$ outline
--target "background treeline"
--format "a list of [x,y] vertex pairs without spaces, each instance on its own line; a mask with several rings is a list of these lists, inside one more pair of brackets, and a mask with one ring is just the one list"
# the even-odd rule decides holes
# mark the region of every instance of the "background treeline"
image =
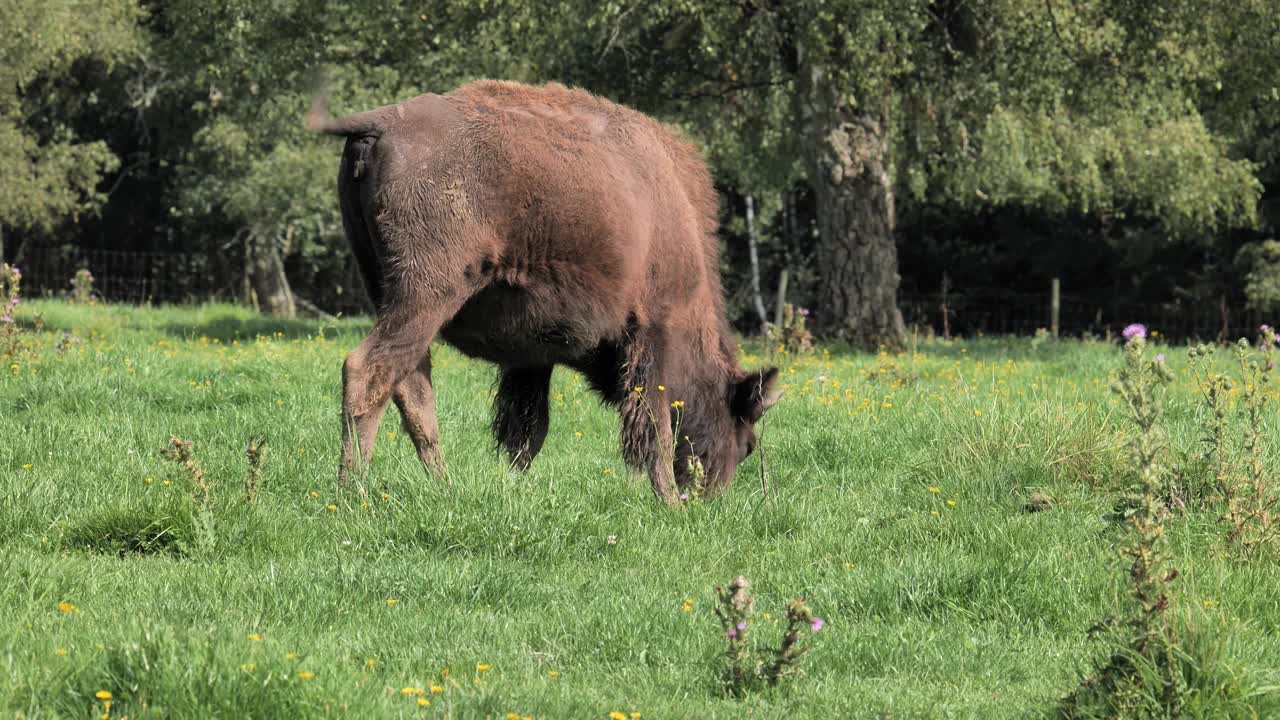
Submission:
[[334,190],[339,144],[304,132],[300,118],[321,75],[337,113],[363,109],[482,76],[580,85],[678,124],[707,150],[722,193],[726,280],[734,322],[748,332],[770,317],[784,270],[789,301],[812,308],[811,326],[867,346],[903,337],[902,305],[926,308],[906,321],[936,323],[934,295],[945,291],[957,306],[984,294],[1008,309],[1020,303],[990,291],[1044,293],[1052,276],[1105,327],[1129,306],[1212,313],[1224,326],[1280,303],[1280,4],[1270,0],[443,0],[428,2],[353,0],[0,0],[0,253],[26,271],[30,287],[57,290],[69,267],[92,257],[120,260],[113,273],[154,275],[149,295],[242,297],[271,312],[360,310],[363,303],[342,234]]

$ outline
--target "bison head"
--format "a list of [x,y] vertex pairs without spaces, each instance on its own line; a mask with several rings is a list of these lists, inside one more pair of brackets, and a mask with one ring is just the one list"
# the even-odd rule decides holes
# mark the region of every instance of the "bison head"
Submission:
[[776,388],[779,371],[775,368],[748,372],[738,371],[731,375],[721,395],[708,399],[704,407],[691,407],[689,413],[682,418],[674,469],[678,485],[683,490],[694,483],[697,463],[702,465],[704,495],[709,498],[717,495],[729,485],[739,464],[755,450],[757,440],[754,426],[782,395],[782,391]]

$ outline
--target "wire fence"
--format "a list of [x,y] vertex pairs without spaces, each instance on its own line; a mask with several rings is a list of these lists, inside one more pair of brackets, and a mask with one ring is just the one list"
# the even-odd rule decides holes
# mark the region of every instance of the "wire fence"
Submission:
[[[96,250],[40,246],[28,248],[23,261],[24,287],[33,297],[66,295],[77,270],[88,267],[94,275],[96,292],[106,301],[129,303],[182,303],[212,300],[239,301],[244,299],[244,258],[241,252],[213,253],[179,253]],[[1060,335],[1068,336],[1117,334],[1129,322],[1142,322],[1171,340],[1212,340],[1254,336],[1260,323],[1274,321],[1247,307],[1184,300],[1144,303],[1061,295],[1059,307]],[[982,289],[944,294],[900,294],[899,305],[907,326],[941,336],[1030,335],[1051,325],[1049,293],[1034,294]],[[369,311],[364,289],[356,273],[351,268],[326,278],[326,285],[341,286],[337,293],[327,292],[313,300],[321,309],[331,313],[362,314]],[[308,288],[296,282],[294,290],[307,297]]]
[[[1224,340],[1256,336],[1260,324],[1270,321],[1263,313],[1244,306],[1187,300],[1160,302],[1135,302],[1122,299],[1099,299],[1062,295],[1059,304],[1059,331],[1061,336],[1116,336],[1129,323],[1142,323],[1171,341]],[[906,324],[935,334],[968,337],[983,335],[1028,335],[1051,327],[1051,301],[1049,293],[1039,294],[1004,292],[996,289],[940,294],[903,294],[899,302]]]

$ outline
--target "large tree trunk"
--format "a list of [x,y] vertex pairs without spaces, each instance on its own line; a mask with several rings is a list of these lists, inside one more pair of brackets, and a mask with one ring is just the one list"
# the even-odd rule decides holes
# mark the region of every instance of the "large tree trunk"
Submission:
[[275,239],[263,233],[251,232],[248,237],[247,272],[255,306],[261,311],[274,316],[292,318],[296,317],[296,304],[284,270],[283,262]]
[[896,298],[900,279],[893,227],[893,194],[889,170],[888,146],[882,122],[873,112],[857,112],[847,106],[844,99],[826,91],[821,73],[815,70],[805,100],[804,116],[808,178],[816,197],[819,234],[816,257],[819,276],[818,305],[813,311],[813,324],[820,335],[847,340],[853,345],[873,350],[882,345],[898,348],[906,336]]

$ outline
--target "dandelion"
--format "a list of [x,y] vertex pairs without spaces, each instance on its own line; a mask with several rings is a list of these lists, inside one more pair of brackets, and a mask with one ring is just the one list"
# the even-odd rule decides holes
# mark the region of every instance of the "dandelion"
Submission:
[[58,610],[62,613],[73,613],[78,611],[77,606],[69,602],[61,601],[58,605]]
[[638,712],[633,712],[628,716],[633,720],[638,720],[641,718],[641,714]]
[[554,670],[548,672],[550,678],[555,679],[559,678],[559,672]]
[[609,475],[613,472],[609,469],[604,469],[603,472],[604,475]]
[[580,431],[575,431],[575,437],[577,437],[579,438],[583,436],[583,433]]
[[327,510],[331,511],[335,511],[338,509],[337,508],[336,504],[330,504],[326,506]]
[[59,656],[67,656],[67,650],[63,648],[56,648],[54,651],[55,654]]
[[1137,323],[1133,323],[1126,326],[1122,331],[1122,335],[1126,340],[1130,340],[1136,337],[1145,339],[1147,336],[1147,329],[1144,324]]
[[927,489],[932,493],[938,493],[940,492],[940,488],[936,486],[931,486]]
[[299,659],[299,654],[296,652],[290,652],[286,654],[286,659],[291,661]]
[[388,598],[386,601],[386,605],[389,606],[393,606],[397,605],[398,601],[396,598]]
[[319,492],[314,490],[310,492],[310,496],[313,498],[318,498],[319,496]]
[[955,500],[951,499],[947,499],[946,503],[949,507],[953,507],[957,504]]
[[425,707],[430,705],[430,700],[424,697],[417,698],[417,705],[421,707]]
[[975,409],[973,414],[977,417],[981,417],[983,412],[979,409]]
[[315,673],[310,671],[304,670],[299,670],[296,674],[299,679],[305,681],[315,678]]
[[505,720],[521,720],[519,713],[509,712],[504,715]]
[[111,692],[107,690],[100,690],[95,693],[95,697],[102,700],[109,700],[113,697]]
[[32,463],[27,463],[22,465],[22,469],[25,471],[30,471],[33,467]]
[[396,432],[392,431],[388,431],[387,433],[386,431],[386,437],[390,440],[394,440],[397,436]]
[[368,658],[366,662],[367,667],[371,669],[375,669],[378,661],[374,658]]
[[657,388],[659,392],[665,392],[666,388],[662,385],[658,385]]
[[609,715],[610,720],[628,720],[625,714],[621,712],[615,711],[611,711]]
[[1218,601],[1209,599],[1203,601],[1204,607],[1209,608],[1214,607],[1218,605]]
[[415,693],[416,688],[410,686],[406,686],[401,689],[401,693],[407,696],[416,694]]
[[256,642],[262,640],[262,636],[258,633],[250,633],[246,636],[248,640]]
[[440,694],[444,692],[444,688],[442,686],[435,684],[430,684],[429,691],[433,694]]
[[491,665],[481,663],[476,665],[477,671],[482,673],[491,670]]

